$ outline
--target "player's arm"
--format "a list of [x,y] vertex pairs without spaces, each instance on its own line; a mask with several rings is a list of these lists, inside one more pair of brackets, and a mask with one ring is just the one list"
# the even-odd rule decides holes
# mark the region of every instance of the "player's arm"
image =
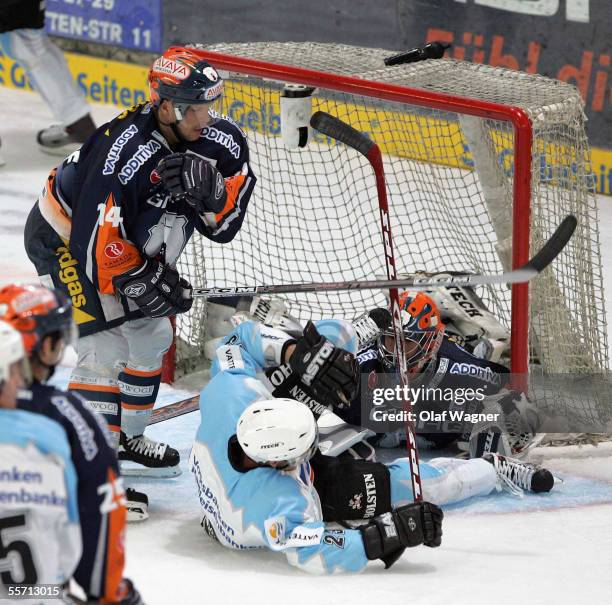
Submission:
[[323,522],[300,522],[300,518],[283,515],[273,516],[265,520],[265,535],[270,549],[284,552],[289,563],[309,573],[330,574],[341,572],[358,572],[363,570],[370,561],[381,559],[387,568],[394,564],[406,548],[422,545],[433,547],[441,545],[443,512],[436,506],[429,503],[415,503],[399,507],[390,512],[373,518],[370,522],[355,529],[336,529]]
[[160,175],[167,183],[167,187],[172,194],[184,197],[196,210],[200,219],[196,224],[197,230],[208,239],[220,243],[227,243],[233,239],[241,227],[256,180],[249,161],[249,151],[246,137],[240,129],[226,120],[222,120],[213,127],[226,142],[218,144],[218,153],[213,164],[204,158],[208,152],[196,142],[192,148],[196,154],[181,154],[183,166],[176,167],[164,174],[164,170]]
[[225,356],[231,352],[231,347],[239,347],[248,353],[260,369],[287,364],[292,372],[298,376],[303,383],[311,389],[316,397],[325,405],[340,407],[347,405],[354,399],[358,385],[358,367],[354,355],[344,348],[336,346],[318,331],[327,332],[332,330],[337,333],[333,339],[337,342],[342,342],[347,348],[356,349],[355,338],[345,322],[326,320],[315,324],[308,322],[301,337],[296,340],[280,330],[254,322],[244,322],[225,338],[217,350],[211,371],[213,377],[220,369],[227,369],[227,364],[224,360]]

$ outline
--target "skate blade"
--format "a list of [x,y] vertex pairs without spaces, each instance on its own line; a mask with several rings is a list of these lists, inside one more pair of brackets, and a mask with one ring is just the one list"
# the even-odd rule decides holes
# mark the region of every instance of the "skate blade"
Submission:
[[135,476],[161,478],[167,478],[179,476],[182,472],[180,466],[178,465],[171,467],[161,467],[157,468],[153,467],[147,467],[131,461],[120,461],[120,471],[122,476]]
[[147,509],[141,506],[137,505],[132,506],[128,503],[126,510],[126,519],[128,523],[139,522],[145,521],[149,518],[149,514]]

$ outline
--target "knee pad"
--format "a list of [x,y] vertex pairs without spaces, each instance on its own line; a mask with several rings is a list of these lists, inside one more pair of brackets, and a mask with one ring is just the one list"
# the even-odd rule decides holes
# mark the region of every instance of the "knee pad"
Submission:
[[112,329],[79,338],[77,345],[78,360],[73,374],[96,375],[115,381],[127,363],[128,351],[128,345],[118,329]]
[[320,497],[324,522],[369,519],[391,510],[390,474],[387,466],[381,463],[349,458],[334,458],[326,456],[316,456],[311,462],[314,473],[314,485]]
[[168,317],[160,318],[144,318],[126,322],[120,328],[129,345],[129,366],[135,369],[146,371],[154,370],[161,367],[163,357],[170,347],[173,339],[173,329]]

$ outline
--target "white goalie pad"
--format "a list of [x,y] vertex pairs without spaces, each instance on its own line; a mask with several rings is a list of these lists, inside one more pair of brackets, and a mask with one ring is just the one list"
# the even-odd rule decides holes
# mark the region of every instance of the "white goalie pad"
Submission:
[[278,298],[271,298],[255,297],[250,300],[242,300],[238,305],[236,309],[236,313],[232,316],[231,321],[234,327],[245,321],[253,320],[263,323],[264,325],[284,331],[290,334],[301,334],[304,328],[297,319],[292,316],[289,312],[286,302]]
[[499,394],[487,397],[483,401],[483,412],[487,414],[496,414],[498,419],[494,421],[475,424],[469,437],[469,458],[481,457],[485,453],[493,451],[502,455],[517,458],[525,458],[528,452],[539,444],[544,437],[544,433],[538,433],[543,421],[537,409],[532,405],[524,394],[502,390]]
[[[374,455],[374,451],[372,447],[366,440],[371,437],[375,436],[375,433],[368,429],[346,423],[342,419],[332,412],[328,411],[320,416],[317,422],[319,427],[319,449],[322,454],[329,456],[337,456],[347,451],[356,458],[371,459]],[[357,447],[359,450],[358,454],[350,451]],[[369,457],[363,455],[362,450],[367,450]]]

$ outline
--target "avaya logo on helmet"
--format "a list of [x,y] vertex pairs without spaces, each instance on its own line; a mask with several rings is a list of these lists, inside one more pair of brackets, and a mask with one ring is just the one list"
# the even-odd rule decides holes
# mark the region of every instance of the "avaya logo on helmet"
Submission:
[[208,101],[209,100],[213,100],[217,98],[222,92],[223,88],[223,81],[218,81],[215,85],[211,87],[206,89],[204,93],[204,99]]
[[127,297],[133,298],[137,298],[141,296],[146,290],[145,284],[141,283],[137,283],[128,286],[125,288],[124,293]]
[[118,241],[114,241],[107,244],[104,250],[105,255],[109,258],[117,258],[124,254],[125,249],[123,244]]
[[153,71],[155,71],[173,76],[181,80],[186,78],[189,74],[188,70],[186,66],[171,59],[160,57],[154,62]]

